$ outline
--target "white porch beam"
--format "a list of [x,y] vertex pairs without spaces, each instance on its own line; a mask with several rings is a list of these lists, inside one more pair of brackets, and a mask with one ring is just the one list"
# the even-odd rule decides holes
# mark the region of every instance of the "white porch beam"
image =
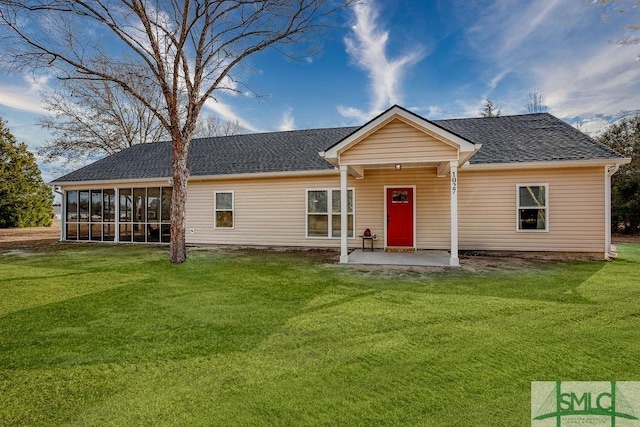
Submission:
[[451,238],[450,266],[459,266],[458,249],[458,177],[457,175],[458,161],[451,161],[449,165],[450,169],[450,232]]
[[357,179],[364,179],[364,169],[362,166],[354,165],[350,165],[352,166],[348,166],[348,172]]
[[446,177],[450,170],[450,162],[440,162],[437,167],[437,177]]
[[348,261],[348,206],[347,182],[348,174],[348,166],[340,166],[340,178],[341,200],[341,246],[340,263],[347,263]]

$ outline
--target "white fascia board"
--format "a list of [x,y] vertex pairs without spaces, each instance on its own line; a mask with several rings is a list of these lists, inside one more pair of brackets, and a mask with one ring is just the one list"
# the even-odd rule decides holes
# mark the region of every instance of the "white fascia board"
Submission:
[[285,178],[290,177],[339,175],[339,169],[322,169],[320,170],[285,171],[272,172],[250,173],[237,174],[215,175],[191,176],[188,181],[224,180],[243,179],[278,178]]
[[467,164],[461,167],[461,169],[470,171],[475,170],[513,169],[547,168],[579,167],[598,166],[602,166],[618,164],[618,165],[630,163],[631,159],[629,158],[614,158],[610,159],[591,159],[581,160],[549,161],[525,162],[499,163]]
[[461,152],[472,152],[476,151],[480,148],[480,144],[474,144],[442,128],[437,126],[431,122],[397,106],[394,106],[350,135],[334,146],[324,152],[324,158],[337,158],[340,152],[344,149],[352,145],[382,125],[396,118],[400,118],[407,123],[416,127],[425,129],[432,133],[440,136],[446,140],[454,143]]
[[60,187],[84,186],[87,185],[98,185],[121,184],[130,183],[153,182],[167,182],[173,178],[169,177],[154,177],[152,178],[143,178],[127,179],[105,180],[72,181],[58,182],[51,182],[50,185],[54,185]]

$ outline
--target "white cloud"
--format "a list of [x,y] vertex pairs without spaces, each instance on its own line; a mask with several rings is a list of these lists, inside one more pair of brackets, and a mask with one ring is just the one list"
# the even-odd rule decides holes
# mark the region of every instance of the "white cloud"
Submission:
[[22,82],[14,82],[11,84],[0,85],[0,104],[16,109],[33,113],[42,114],[47,114],[47,112],[42,106],[40,100],[39,91],[47,87],[48,77],[42,77],[35,80],[31,77],[25,75]]
[[495,2],[485,7],[469,7],[469,2],[465,0],[457,6],[468,11],[469,28],[467,32],[467,37],[471,45],[488,57],[499,59],[507,56],[512,57],[522,55],[531,59],[531,51],[522,46],[546,49],[553,48],[553,45],[536,46],[535,42],[542,38],[549,41],[555,40],[562,40],[562,36],[571,31],[574,26],[580,19],[580,7],[576,8],[574,4],[565,0],[548,0],[541,2],[531,2],[519,0],[506,0]]
[[[503,0],[482,8],[468,8],[468,2],[458,3],[458,8],[468,14],[461,19],[468,24],[467,38],[477,57],[487,64],[479,79],[485,78],[486,89],[498,106],[504,106],[503,113],[518,113],[526,111],[527,91],[538,88],[551,112],[560,117],[593,117],[598,114],[613,115],[623,110],[637,109],[640,104],[640,68],[634,58],[637,53],[637,46],[621,47],[611,42],[624,27],[622,22],[607,26],[600,19],[601,10],[585,2],[579,3],[562,0],[550,0],[542,2],[525,2],[518,0]],[[621,20],[633,19],[630,13],[616,17]]]
[[206,107],[220,115],[223,119],[230,121],[237,121],[242,128],[246,129],[251,132],[263,132],[261,130],[250,123],[250,122],[236,114],[229,105],[212,99],[208,99],[205,103]]
[[493,91],[504,78],[507,74],[511,72],[510,68],[502,71],[493,77],[489,83],[489,92]]
[[279,127],[280,132],[281,131],[287,131],[294,130],[295,128],[294,118],[292,112],[292,108],[288,108],[283,114],[281,123]]
[[551,62],[546,62],[535,69],[537,81],[547,104],[553,107],[554,114],[565,116],[573,116],[603,114],[615,114],[623,110],[634,110],[640,106],[640,68],[633,60],[634,48],[609,44],[598,50],[594,50],[589,58],[582,60],[578,58],[569,58],[567,62],[555,64],[553,75],[547,73]]
[[582,131],[592,136],[597,136],[603,131],[605,127],[612,124],[603,118],[599,117],[589,117],[591,118],[586,118],[580,121],[578,128]]
[[361,122],[366,122],[374,117],[378,113],[370,112],[366,112],[355,107],[337,106],[337,110],[342,116],[350,119],[354,119],[354,121]]
[[369,81],[371,96],[370,111],[366,112],[353,107],[343,106],[338,106],[338,110],[343,116],[359,120],[367,120],[394,104],[402,103],[400,90],[403,76],[408,67],[418,62],[424,55],[424,48],[413,45],[407,52],[394,58],[388,58],[386,51],[390,32],[381,28],[377,22],[378,13],[372,1],[368,2],[358,3],[353,6],[355,23],[352,27],[352,34],[344,39],[347,52],[356,65],[367,73]]

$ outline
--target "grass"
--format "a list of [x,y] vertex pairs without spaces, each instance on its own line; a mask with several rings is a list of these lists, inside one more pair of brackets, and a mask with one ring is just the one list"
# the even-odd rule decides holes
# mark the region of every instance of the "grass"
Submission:
[[326,264],[304,254],[236,251],[193,252],[186,263],[177,267],[166,262],[165,249],[139,246],[60,245],[56,251],[0,256],[0,425],[235,425],[422,425],[427,426],[530,425],[530,382],[549,380],[640,380],[640,245],[619,245],[621,257],[617,262],[539,261],[518,269],[490,269],[476,274],[455,269],[424,274],[408,271],[374,272]]

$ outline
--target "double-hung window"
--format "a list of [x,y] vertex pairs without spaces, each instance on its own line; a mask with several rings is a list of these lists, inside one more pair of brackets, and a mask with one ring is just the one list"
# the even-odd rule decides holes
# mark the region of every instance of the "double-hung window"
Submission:
[[548,231],[548,184],[517,184],[517,231]]
[[214,196],[215,228],[230,229],[234,229],[234,195],[233,191],[215,191]]
[[[311,189],[307,191],[307,237],[324,237],[337,238],[341,236],[341,191],[338,189]],[[353,238],[354,232],[353,188],[347,190],[348,237]]]

